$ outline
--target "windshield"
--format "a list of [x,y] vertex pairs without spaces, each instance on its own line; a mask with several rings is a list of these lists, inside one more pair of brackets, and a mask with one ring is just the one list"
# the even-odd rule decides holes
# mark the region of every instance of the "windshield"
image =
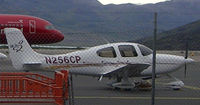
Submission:
[[149,48],[143,45],[138,45],[138,46],[140,50],[142,55],[145,56],[152,54],[153,51]]
[[49,30],[51,30],[55,29],[53,25],[47,25],[45,28]]

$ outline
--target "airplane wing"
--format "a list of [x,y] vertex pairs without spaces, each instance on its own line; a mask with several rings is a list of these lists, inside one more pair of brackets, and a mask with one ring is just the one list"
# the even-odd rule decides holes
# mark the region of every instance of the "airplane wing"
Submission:
[[123,66],[120,68],[118,68],[109,72],[105,72],[104,75],[104,76],[113,77],[118,75],[119,77],[119,75],[122,76],[127,75],[125,76],[131,77],[140,75],[141,72],[146,69],[151,65],[149,64],[128,64],[124,66]]

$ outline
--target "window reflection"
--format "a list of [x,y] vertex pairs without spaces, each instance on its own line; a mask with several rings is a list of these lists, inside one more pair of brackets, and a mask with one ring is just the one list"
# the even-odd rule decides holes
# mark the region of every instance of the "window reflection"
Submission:
[[115,58],[116,57],[116,53],[113,47],[106,47],[108,48],[104,48],[97,51],[97,55],[101,57]]
[[120,45],[119,47],[118,45],[120,53],[122,57],[134,57],[138,56],[138,55],[135,49],[132,45]]

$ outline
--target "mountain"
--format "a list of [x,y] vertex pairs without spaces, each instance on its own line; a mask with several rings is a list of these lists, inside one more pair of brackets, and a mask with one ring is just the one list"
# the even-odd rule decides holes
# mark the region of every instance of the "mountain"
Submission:
[[[156,46],[157,44],[157,49],[162,50],[185,50],[186,42],[187,40],[189,44],[189,49],[192,50],[200,50],[200,20],[197,21],[193,22],[177,28],[164,32],[158,35],[157,41]],[[152,48],[153,36],[145,38],[133,42],[137,42],[145,45]]]
[[200,19],[200,4],[199,0],[173,0],[159,3],[155,4],[139,5],[130,4],[114,5],[113,4],[107,5],[103,5],[96,0],[0,0],[0,14],[23,14],[37,16],[45,19],[53,23],[55,27],[61,30],[65,35],[65,40],[59,44],[65,45],[86,46],[92,46],[108,42],[111,42],[133,40],[152,35],[153,31],[153,15],[156,10],[158,13],[158,20],[159,32],[161,32],[172,29],[179,26],[189,23],[196,20]]

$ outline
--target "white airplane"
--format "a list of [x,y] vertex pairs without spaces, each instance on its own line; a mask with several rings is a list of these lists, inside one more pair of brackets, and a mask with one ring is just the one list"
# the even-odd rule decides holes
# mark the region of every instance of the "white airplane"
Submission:
[[2,53],[1,53],[0,54],[0,59],[4,59],[8,57],[4,54]]
[[[134,43],[117,43],[102,45],[79,51],[69,53],[60,55],[48,55],[40,54],[34,51],[30,46],[27,41],[24,37],[21,31],[15,28],[6,28],[5,31],[6,36],[9,48],[9,54],[13,65],[15,69],[20,70],[47,70],[45,71],[52,70],[69,70],[73,74],[85,75],[92,76],[98,76],[100,81],[104,77],[115,78],[113,79],[117,80],[110,85],[115,88],[131,89],[136,87],[139,83],[132,82],[128,79],[135,77],[151,77],[152,73],[152,50],[148,48],[143,45]],[[156,70],[156,75],[167,74],[175,71],[181,67],[185,65],[185,63],[190,63],[194,61],[190,58],[186,59],[183,57],[174,55],[164,54],[157,54]],[[174,82],[168,85],[175,89],[180,88],[184,85],[182,81]]]

